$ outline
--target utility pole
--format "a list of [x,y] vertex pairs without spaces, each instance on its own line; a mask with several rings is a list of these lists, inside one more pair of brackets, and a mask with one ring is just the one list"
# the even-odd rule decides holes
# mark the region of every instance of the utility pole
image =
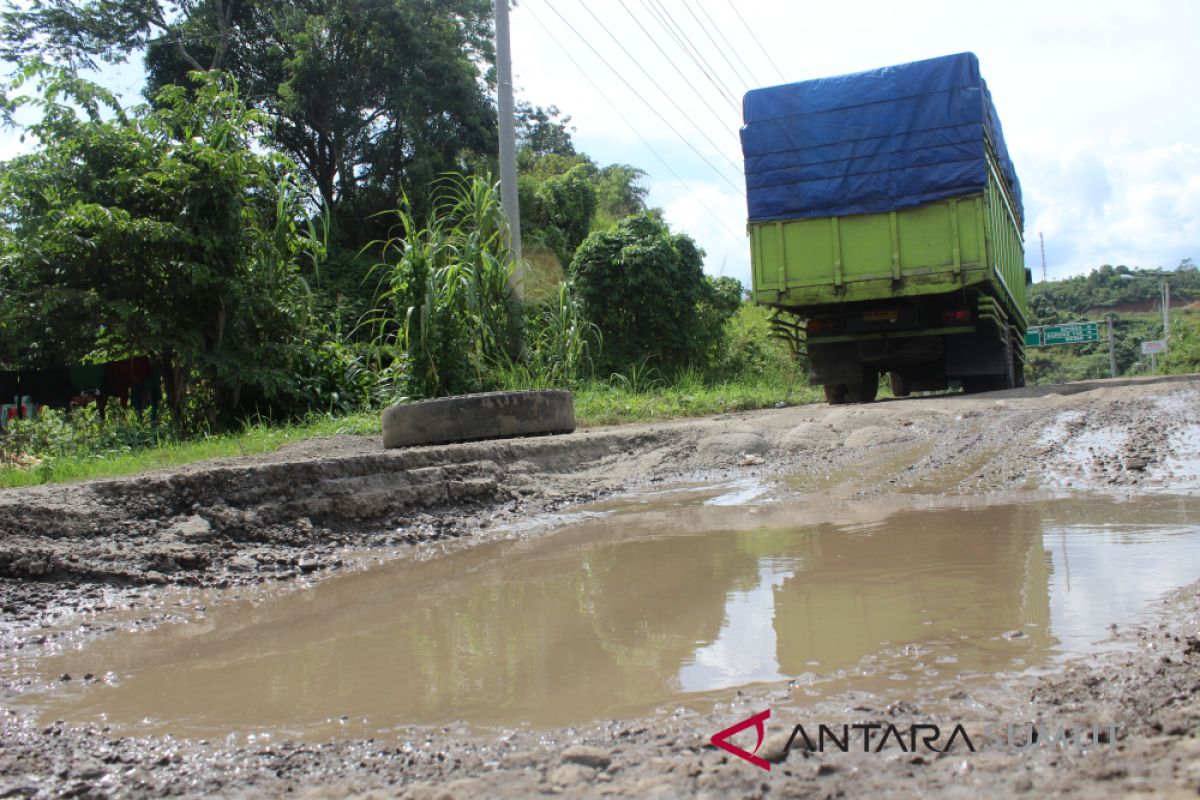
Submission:
[[1169,339],[1169,314],[1170,298],[1169,283],[1164,276],[1161,281],[1162,304],[1163,322],[1163,338],[1165,342]]
[[1041,258],[1043,274],[1043,282],[1047,282],[1047,271],[1043,233],[1039,232],[1039,236],[1041,252]]
[[499,146],[499,155],[501,179],[501,200],[508,222],[510,237],[510,249],[514,258],[513,270],[509,284],[518,300],[523,300],[524,281],[516,165],[515,127],[508,0],[495,0]]
[[1109,350],[1110,369],[1111,377],[1116,379],[1117,375],[1117,364],[1115,355],[1114,328],[1114,314],[1107,314],[1107,326]]

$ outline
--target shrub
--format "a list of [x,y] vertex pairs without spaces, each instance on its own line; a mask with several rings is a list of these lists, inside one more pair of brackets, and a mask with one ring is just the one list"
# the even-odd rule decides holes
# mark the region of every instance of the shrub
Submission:
[[716,286],[702,272],[703,253],[689,236],[672,234],[666,224],[649,212],[625,218],[610,230],[595,232],[584,241],[571,264],[571,273],[585,317],[597,326],[604,340],[597,366],[604,373],[621,373],[636,363],[670,374],[688,366],[708,367],[729,314],[728,285]]

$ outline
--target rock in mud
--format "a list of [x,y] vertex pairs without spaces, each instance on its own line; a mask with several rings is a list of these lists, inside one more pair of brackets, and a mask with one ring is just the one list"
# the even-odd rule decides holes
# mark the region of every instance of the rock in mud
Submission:
[[581,745],[573,745],[562,752],[562,761],[567,764],[576,764],[595,769],[606,769],[612,762],[611,756],[606,750],[596,747]]
[[762,455],[769,451],[770,445],[762,435],[750,432],[732,432],[709,436],[701,440],[698,445],[697,450],[703,455],[711,457],[739,457],[744,454]]
[[[791,736],[791,731],[784,733],[778,733],[767,737],[757,755],[770,763],[782,763],[790,754],[788,746]],[[801,748],[800,756],[806,755],[806,751]]]
[[568,787],[587,782],[594,776],[594,770],[578,764],[563,764],[555,769],[548,775],[548,781],[555,786]]
[[173,525],[168,531],[184,542],[194,543],[200,543],[212,541],[214,537],[214,531],[211,524],[203,516],[193,515]]
[[229,560],[227,567],[230,571],[239,572],[251,572],[257,570],[258,564],[256,560],[247,556],[238,556]]
[[828,426],[813,422],[806,422],[795,426],[782,437],[781,444],[788,450],[813,449],[827,449],[835,447],[840,444],[840,437]]

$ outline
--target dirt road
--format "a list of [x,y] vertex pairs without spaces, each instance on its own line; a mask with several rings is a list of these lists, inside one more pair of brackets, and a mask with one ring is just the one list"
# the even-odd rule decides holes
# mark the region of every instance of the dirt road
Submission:
[[[0,492],[1,723],[0,797],[224,795],[463,797],[536,795],[662,797],[894,795],[1003,796],[1033,792],[1102,796],[1144,792],[1195,797],[1200,781],[1200,582],[1163,599],[1156,623],[1114,632],[1122,646],[1055,674],[1022,675],[962,697],[976,719],[1032,719],[1068,713],[1123,721],[1121,732],[1091,753],[1043,747],[1028,752],[918,753],[892,748],[880,753],[780,753],[785,722],[772,723],[762,751],[775,761],[770,774],[709,745],[709,736],[777,700],[792,687],[751,688],[708,710],[685,709],[551,730],[432,728],[393,741],[331,738],[326,741],[181,741],[67,722],[40,723],[27,698],[98,679],[91,676],[48,677],[37,672],[39,660],[122,630],[148,630],[166,621],[194,619],[198,608],[254,591],[296,591],[382,561],[427,561],[495,540],[547,536],[547,513],[649,485],[754,479],[771,496],[833,519],[864,507],[878,515],[951,496],[972,502],[1093,492],[1118,496],[1194,494],[1200,482],[1200,376],[1071,384],[977,395],[913,398],[861,406],[808,406],[687,421],[587,430],[564,436],[385,451],[375,439],[344,437],[308,441],[266,456],[206,464],[126,479]],[[951,718],[955,711],[857,694],[823,698],[811,714],[905,728]]]

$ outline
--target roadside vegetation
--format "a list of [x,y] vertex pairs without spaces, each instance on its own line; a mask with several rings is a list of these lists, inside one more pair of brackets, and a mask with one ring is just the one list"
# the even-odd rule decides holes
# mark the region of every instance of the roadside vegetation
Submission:
[[[645,174],[630,164],[601,165],[574,147],[569,119],[553,108],[520,103],[518,157],[524,262],[516,273],[493,178],[496,113],[492,103],[492,3],[475,0],[234,4],[224,16],[208,4],[108,0],[33,4],[0,13],[0,55],[11,67],[0,116],[36,146],[0,166],[0,375],[153,358],[164,394],[158,413],[125,411],[114,397],[103,422],[94,407],[50,408],[37,420],[13,420],[0,438],[0,486],[123,474],[200,459],[263,452],[312,435],[379,432],[379,409],[393,403],[468,392],[556,387],[574,390],[579,423],[589,425],[706,414],[816,401],[804,369],[736,280],[705,275],[702,251],[646,204]],[[1043,322],[1080,315],[1092,305],[1155,289],[1151,281],[1122,282],[1101,269],[1103,280],[1038,287],[1034,312]],[[97,64],[141,59],[146,69],[145,102],[131,106],[83,76]],[[1085,349],[1037,357],[1037,380],[1094,376],[1101,356]],[[1199,356],[1200,338],[1191,322],[1180,325],[1166,369],[1186,370]],[[1130,343],[1142,332],[1133,321],[1119,324]],[[1122,349],[1122,369],[1135,368],[1129,344]],[[70,396],[41,400],[66,407]]]
[[[1161,339],[1163,335],[1159,280],[1164,276],[1170,286],[1171,300],[1168,352],[1157,359],[1157,374],[1179,374],[1200,372],[1200,271],[1190,259],[1185,259],[1177,268],[1169,270],[1132,269],[1125,266],[1103,266],[1087,275],[1036,284],[1031,295],[1031,325],[1050,325],[1087,320],[1104,321],[1111,313],[1114,323],[1114,349],[1118,375],[1150,375],[1152,361],[1140,352],[1141,342]],[[1056,346],[1030,350],[1028,377],[1031,383],[1044,384],[1111,377],[1108,342],[1103,340],[1096,343]]]
[[[311,435],[379,432],[379,409],[391,403],[475,391],[557,387],[574,389],[582,425],[756,408],[811,399],[803,371],[770,333],[765,314],[746,305],[738,282],[704,275],[701,250],[647,206],[643,172],[631,165],[600,165],[574,148],[567,119],[555,109],[521,103],[519,165],[526,261],[516,275],[495,186],[491,3],[344,2],[241,4],[223,17],[207,7],[118,1],[16,7],[0,15],[0,52],[13,74],[0,110],[36,147],[0,167],[0,374],[96,365],[144,355],[154,360],[164,393],[159,409],[135,414],[112,399],[103,421],[93,405],[46,409],[36,420],[11,420],[0,440],[0,486],[122,474],[199,459],[262,452]],[[131,106],[84,76],[94,64],[141,59],[146,69],[145,103]],[[356,48],[330,49],[321,42],[355,41]],[[66,396],[38,400],[66,407]]]

